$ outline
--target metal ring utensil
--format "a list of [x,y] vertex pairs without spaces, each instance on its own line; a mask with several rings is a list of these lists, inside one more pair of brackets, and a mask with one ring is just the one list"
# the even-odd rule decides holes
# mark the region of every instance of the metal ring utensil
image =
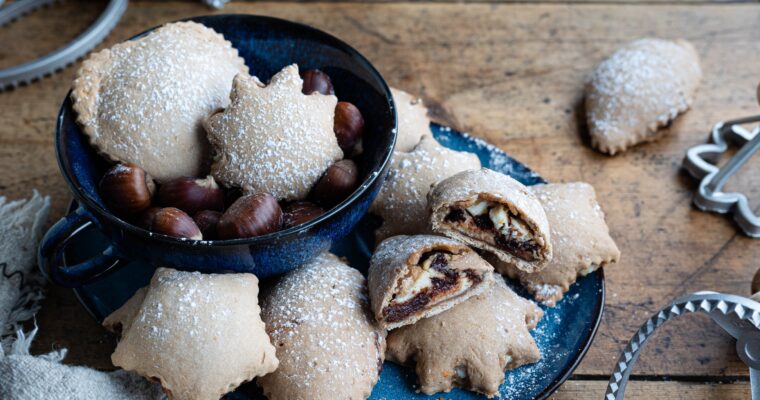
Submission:
[[[47,76],[64,68],[83,56],[103,40],[119,21],[127,6],[127,0],[111,0],[96,21],[86,30],[65,46],[33,61],[4,69],[0,69],[0,92],[17,86],[22,83],[28,83],[37,79]],[[0,27],[35,9],[53,2],[53,0],[21,0],[0,8]]]
[[696,313],[703,313],[708,315],[729,334],[737,340],[736,349],[740,359],[750,368],[750,381],[753,400],[760,400],[760,303],[748,298],[734,295],[703,291],[682,297],[660,310],[647,320],[631,339],[616,364],[605,394],[605,400],[624,400],[625,389],[634,365],[638,359],[641,351],[648,340],[660,326],[669,320],[685,314]]

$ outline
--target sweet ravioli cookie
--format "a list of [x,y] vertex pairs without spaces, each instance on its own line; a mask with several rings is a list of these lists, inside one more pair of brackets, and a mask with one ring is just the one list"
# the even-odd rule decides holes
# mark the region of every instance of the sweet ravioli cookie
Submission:
[[430,136],[425,136],[413,151],[407,153],[395,151],[386,180],[370,209],[371,212],[382,217],[384,223],[376,232],[376,240],[379,241],[392,235],[424,233],[428,230],[427,202],[426,197],[431,186],[437,182],[461,171],[480,168],[480,161],[476,155],[447,149]]
[[493,267],[467,246],[451,239],[439,236],[428,235],[406,236],[393,236],[380,243],[371,258],[368,276],[368,282],[371,304],[376,320],[387,329],[394,329],[440,313],[451,308],[469,298],[484,292],[493,282]]
[[693,101],[702,75],[697,52],[692,44],[683,40],[641,39],[628,44],[614,53],[597,67],[586,89],[586,103],[587,121],[593,146],[603,152],[613,155],[633,145],[658,138],[661,128],[667,127],[678,115],[688,110]]
[[443,313],[391,331],[388,335],[388,360],[403,364],[415,364],[421,392],[429,395],[439,392],[448,392],[454,387],[460,387],[479,392],[491,397],[498,395],[498,390],[505,377],[505,370],[516,368],[525,364],[537,362],[540,358],[540,352],[529,331],[534,329],[543,314],[542,310],[532,302],[520,297],[507,287],[503,279],[499,276],[485,293],[472,298]]
[[227,186],[239,187],[249,193],[267,192],[280,200],[293,200],[305,198],[314,185],[332,163],[344,157],[333,131],[334,111],[337,101],[336,96],[317,93],[306,95],[302,93],[303,82],[299,75],[297,65],[289,65],[275,75],[266,87],[255,78],[242,74],[235,77],[231,94],[231,104],[227,109],[208,118],[205,123],[209,139],[214,148],[214,162],[212,166],[212,173],[215,179]]
[[515,266],[519,269],[528,272],[540,271],[552,258],[552,247],[549,226],[544,210],[535,195],[523,185],[509,176],[488,169],[460,172],[438,183],[428,194],[428,202],[430,210],[430,223],[433,231],[445,235],[494,254],[500,259]]
[[427,115],[428,111],[421,99],[413,97],[412,95],[399,89],[391,87],[391,92],[396,106],[398,131],[394,151],[405,152],[412,151],[425,136],[432,136],[430,129],[430,120]]
[[596,199],[595,191],[592,186],[586,183],[544,184],[529,187],[541,202],[549,222],[553,246],[553,257],[550,263],[541,271],[533,273],[525,273],[504,262],[494,262],[494,266],[501,272],[519,280],[537,300],[553,307],[579,276],[583,276],[618,260],[621,254],[610,234],[604,219],[604,214]]
[[109,49],[92,54],[83,63],[73,84],[71,96],[78,122],[94,147],[112,161],[129,162],[139,165],[160,182],[183,176],[200,176],[207,167],[209,146],[201,122],[216,109],[227,106],[233,78],[238,73],[247,74],[248,68],[231,44],[213,30],[195,22],[177,22],[160,27],[142,38],[118,44]]
[[358,271],[350,267],[333,255],[325,252],[313,261],[282,277],[264,298],[262,305],[262,313],[267,331],[276,347],[280,365],[276,371],[257,380],[268,400],[298,400],[367,399],[379,377],[385,353],[385,332],[375,324],[370,315],[365,278]]
[[253,274],[203,274],[196,272],[184,272],[159,267],[146,289],[138,291],[126,304],[105,319],[104,326],[115,331],[121,330],[122,336],[111,358],[114,365],[158,381],[170,399],[191,400],[216,400],[242,383],[275,370],[278,364],[274,349],[265,331],[258,304],[258,280]]

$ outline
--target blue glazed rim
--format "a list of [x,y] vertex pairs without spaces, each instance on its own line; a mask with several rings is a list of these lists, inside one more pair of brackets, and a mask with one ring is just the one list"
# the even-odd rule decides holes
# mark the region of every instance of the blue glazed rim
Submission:
[[[304,24],[279,18],[250,14],[221,14],[215,15],[197,16],[168,22],[148,29],[128,39],[133,40],[143,36],[163,25],[174,22],[191,21],[203,24],[203,20],[242,17],[269,23],[289,25],[293,29],[301,30],[322,42],[334,47],[350,55],[378,81],[385,95],[393,120],[393,128],[388,134],[392,137],[391,143],[385,148],[382,161],[367,172],[365,180],[350,196],[318,217],[304,224],[256,237],[225,240],[187,240],[149,232],[118,217],[86,195],[83,188],[75,180],[66,156],[62,134],[64,127],[64,115],[69,114],[75,119],[70,97],[71,91],[67,92],[65,99],[59,110],[55,136],[55,151],[59,168],[76,201],[91,213],[90,209],[96,211],[98,215],[119,228],[139,237],[175,245],[191,247],[199,246],[220,247],[243,245],[253,245],[278,241],[286,237],[296,235],[314,228],[350,207],[374,184],[377,179],[384,176],[389,164],[397,138],[397,112],[390,89],[382,76],[366,57],[342,40],[323,31]],[[81,131],[71,133],[83,135]]]
[[559,376],[542,392],[535,398],[538,400],[543,400],[547,399],[558,390],[561,385],[570,378],[572,374],[577,368],[584,358],[594,341],[602,320],[606,299],[606,282],[604,272],[604,268],[599,268],[593,273],[598,274],[600,282],[599,297],[599,302],[593,311],[596,315],[596,319],[588,332],[588,336],[582,349],[576,354],[569,367]]

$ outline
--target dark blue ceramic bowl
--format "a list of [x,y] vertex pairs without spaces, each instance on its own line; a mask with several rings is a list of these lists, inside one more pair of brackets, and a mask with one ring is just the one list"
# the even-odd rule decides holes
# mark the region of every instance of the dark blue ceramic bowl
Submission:
[[[362,111],[366,124],[363,146],[364,152],[358,161],[364,183],[344,201],[320,217],[300,226],[258,237],[223,241],[190,241],[152,233],[124,221],[109,211],[97,191],[97,185],[109,164],[93,150],[78,126],[68,95],[59,113],[56,136],[56,150],[60,169],[80,207],[56,223],[46,234],[39,249],[40,267],[55,283],[68,286],[77,286],[118,268],[121,260],[141,260],[156,265],[208,272],[250,272],[262,277],[280,274],[299,266],[317,254],[329,248],[333,242],[346,236],[367,211],[385,177],[395,141],[396,114],[390,92],[384,80],[368,60],[341,40],[308,26],[279,19],[249,15],[219,15],[192,18],[224,35],[238,50],[250,68],[250,73],[265,81],[286,65],[297,63],[302,70],[319,68],[330,76],[339,99],[353,103]],[[98,255],[75,265],[63,266],[63,255],[68,240],[92,221],[113,243]]]

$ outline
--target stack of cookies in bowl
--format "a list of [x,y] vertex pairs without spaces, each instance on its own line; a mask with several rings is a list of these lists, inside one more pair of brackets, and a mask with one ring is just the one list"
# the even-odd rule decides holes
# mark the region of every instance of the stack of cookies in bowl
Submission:
[[[121,337],[112,357],[113,364],[159,382],[170,399],[218,399],[245,382],[254,381],[268,399],[366,399],[378,381],[386,360],[415,367],[419,391],[429,395],[459,387],[494,397],[504,381],[505,371],[540,360],[541,355],[531,333],[543,316],[543,306],[554,306],[577,279],[620,258],[591,185],[585,183],[545,184],[527,187],[508,176],[482,167],[476,155],[444,148],[432,135],[426,108],[419,99],[400,90],[386,88],[388,113],[344,97],[343,72],[332,74],[286,61],[265,81],[253,74],[255,57],[243,56],[215,30],[192,21],[167,24],[144,36],[92,55],[79,71],[71,96],[77,123],[93,148],[107,165],[95,189],[109,213],[147,241],[153,238],[188,250],[170,263],[157,262],[151,282],[105,319],[104,326]],[[289,240],[326,225],[331,215],[363,215],[367,210],[382,219],[366,275],[320,246],[312,247],[300,263],[277,261],[285,267],[272,270],[255,257],[238,252],[219,269],[198,267],[210,259],[203,250],[259,240],[272,249],[288,234]],[[385,131],[379,114],[397,120],[397,129]],[[510,286],[523,285],[534,300],[520,297]],[[236,262],[246,264],[245,268],[228,267]]]

